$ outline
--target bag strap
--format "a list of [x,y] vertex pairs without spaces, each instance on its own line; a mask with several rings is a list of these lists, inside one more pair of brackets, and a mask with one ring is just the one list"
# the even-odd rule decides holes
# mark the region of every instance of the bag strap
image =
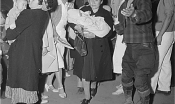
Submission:
[[84,38],[84,34],[82,33],[78,33],[76,30],[75,32],[77,37],[81,39],[83,42]]

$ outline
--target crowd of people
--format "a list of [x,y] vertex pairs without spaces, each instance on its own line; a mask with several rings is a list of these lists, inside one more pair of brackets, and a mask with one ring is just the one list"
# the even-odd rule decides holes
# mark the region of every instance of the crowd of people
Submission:
[[[172,92],[170,88],[171,85],[172,69],[170,60],[175,39],[175,0],[13,0],[13,6],[9,11],[1,9],[0,16],[1,16],[0,57],[0,86],[4,80],[5,76],[7,77],[5,82],[5,96],[11,99],[12,104],[20,103],[33,104],[37,102],[43,103],[47,103],[48,96],[43,94],[45,93],[39,89],[40,80],[45,76],[43,88],[47,91],[57,92],[61,98],[66,98],[67,96],[63,80],[66,75],[68,70],[73,69],[73,74],[77,76],[77,83],[78,93],[84,93],[84,98],[80,104],[89,104],[91,100],[96,95],[98,88],[103,81],[113,80],[115,72],[117,75],[117,79],[121,80],[121,84],[115,87],[118,89],[111,94],[118,95],[124,93],[125,97],[125,101],[124,104],[134,104],[132,96],[133,94],[133,88],[135,87],[140,97],[140,104],[150,104],[150,94],[161,93],[168,95]],[[87,53],[83,56],[74,48],[78,44],[74,44],[78,36],[81,35],[86,47]],[[54,76],[56,76],[57,88],[53,85]],[[5,67],[7,70],[7,75],[1,73]],[[158,4],[155,6],[153,11],[153,3]]]

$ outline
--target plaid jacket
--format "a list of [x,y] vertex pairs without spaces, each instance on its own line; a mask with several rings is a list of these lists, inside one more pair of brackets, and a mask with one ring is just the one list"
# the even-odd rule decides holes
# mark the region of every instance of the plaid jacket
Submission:
[[[132,3],[135,9],[136,15],[136,17],[125,17],[121,14],[121,10],[126,8],[127,2],[129,0],[125,0],[125,2],[121,5],[124,5],[120,7],[118,17],[119,15],[119,22],[121,22],[117,25],[116,26],[116,30],[119,30],[123,35],[123,42],[128,43],[142,43],[153,42],[154,40],[154,38],[152,30],[152,20],[151,22],[152,16],[152,5],[151,0],[134,0],[133,3]],[[122,31],[124,32],[121,32]]]

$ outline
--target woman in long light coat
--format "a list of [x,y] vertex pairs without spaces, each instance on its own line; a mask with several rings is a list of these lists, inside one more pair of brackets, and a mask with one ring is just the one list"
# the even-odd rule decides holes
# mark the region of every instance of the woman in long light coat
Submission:
[[[47,84],[45,84],[45,87],[48,92],[48,89],[52,90],[54,92],[59,92],[59,96],[62,98],[65,98],[66,96],[66,94],[63,87],[62,78],[62,70],[65,66],[64,65],[64,56],[63,56],[65,51],[65,47],[66,47],[60,40],[67,43],[66,36],[66,32],[65,27],[67,23],[67,11],[69,6],[69,2],[68,4],[67,0],[57,0],[58,4],[58,5],[57,9],[53,12],[51,12],[51,19],[52,23],[53,31],[52,41],[55,41],[54,45],[55,49],[52,50],[57,52],[56,53],[55,55],[57,55],[52,57],[56,57],[53,62],[49,69],[52,70],[53,73],[49,75],[47,80]],[[58,87],[59,88],[55,89],[52,84],[53,76],[56,75],[56,78],[58,82]],[[54,63],[55,61],[55,65]],[[52,62],[52,59],[51,60]]]

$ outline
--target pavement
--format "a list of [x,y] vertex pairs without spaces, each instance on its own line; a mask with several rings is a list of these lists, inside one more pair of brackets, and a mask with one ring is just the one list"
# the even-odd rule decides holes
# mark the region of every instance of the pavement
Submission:
[[[44,93],[44,94],[49,96],[48,100],[50,101],[46,104],[81,104],[81,100],[84,98],[84,94],[78,94],[77,91],[78,90],[76,86],[77,86],[77,81],[76,76],[75,76],[71,73],[74,71],[70,71],[68,72],[71,76],[66,78],[65,81],[64,86],[65,84],[65,90],[67,94],[67,98],[62,99],[62,98],[59,97],[58,93],[55,93],[50,90],[49,91]],[[123,94],[119,95],[112,95],[112,91],[113,93],[116,89],[116,86],[120,84],[120,78],[116,78],[115,80],[110,81],[102,82],[98,88],[98,90],[96,96],[91,100],[90,104],[123,104],[124,102],[124,96]],[[167,95],[160,94],[158,93],[153,96],[152,94],[152,100],[150,104],[175,104],[174,98],[175,100],[175,95],[174,90],[175,92],[175,87],[172,87],[171,90],[171,94],[167,96]],[[0,104],[11,104],[11,100],[7,98],[3,98],[2,100],[1,98]],[[139,101],[139,97],[137,92],[135,92],[134,99],[135,104]],[[54,84],[56,88],[56,80],[54,83]]]

